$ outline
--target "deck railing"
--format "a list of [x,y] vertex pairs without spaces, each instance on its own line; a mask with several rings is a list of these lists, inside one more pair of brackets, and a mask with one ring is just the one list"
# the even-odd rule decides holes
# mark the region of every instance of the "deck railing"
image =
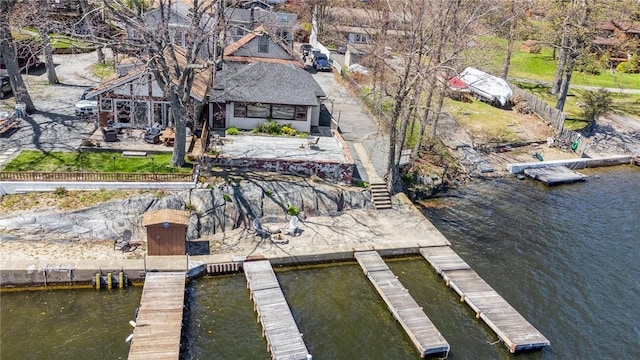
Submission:
[[0,171],[0,181],[71,181],[75,182],[79,181],[92,182],[189,182],[194,181],[194,175],[191,173],[129,173],[107,172],[51,172],[29,171]]

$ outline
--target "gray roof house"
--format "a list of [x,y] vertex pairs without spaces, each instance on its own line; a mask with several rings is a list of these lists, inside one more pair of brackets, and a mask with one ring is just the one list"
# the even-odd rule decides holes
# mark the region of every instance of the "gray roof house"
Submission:
[[[192,7],[185,2],[181,1],[172,1],[169,7],[165,6],[161,6],[156,2],[153,3],[155,6],[143,15],[147,26],[151,32],[164,26],[162,18],[167,18],[166,22],[169,32],[172,44],[182,47],[186,47],[186,37],[190,30],[192,14]],[[203,30],[210,31],[217,25],[214,10],[213,4],[203,3],[200,10],[204,13],[198,27]],[[208,59],[214,55],[214,40],[212,36],[209,41],[202,46],[198,55],[201,59]],[[128,25],[126,29],[128,40],[133,43],[143,35]]]
[[268,32],[277,36],[288,45],[292,46],[294,37],[294,30],[297,20],[297,15],[293,13],[275,12],[264,10],[258,7],[248,9],[230,8],[226,8],[224,14],[228,27],[227,38],[233,41],[237,41],[251,31],[262,25],[266,28]]
[[289,124],[300,132],[309,132],[312,126],[318,126],[321,100],[326,96],[322,89],[307,71],[293,64],[285,64],[270,62],[255,62],[242,67],[230,67],[218,72],[214,86],[209,95],[210,103],[214,104],[214,116],[220,120],[218,127],[224,122],[224,127],[233,127],[249,130],[268,120],[272,120],[284,125]]

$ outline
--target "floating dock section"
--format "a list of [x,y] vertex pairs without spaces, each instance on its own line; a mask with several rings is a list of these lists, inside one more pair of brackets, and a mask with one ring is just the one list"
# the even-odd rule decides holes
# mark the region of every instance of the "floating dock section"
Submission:
[[420,307],[403,286],[376,251],[367,251],[363,252],[355,252],[356,259],[369,279],[385,302],[395,318],[402,326],[418,350],[422,359],[426,356],[447,356],[450,348],[447,342]]
[[248,287],[260,322],[263,328],[263,335],[267,342],[267,350],[271,353],[272,359],[303,360],[312,359],[303,341],[302,337],[287,303],[269,260],[247,261],[243,265]]
[[552,166],[554,167],[538,168],[529,168],[524,170],[524,174],[533,179],[538,180],[548,186],[578,182],[587,180],[587,176],[582,174],[577,173],[563,166]]
[[442,277],[448,286],[461,296],[461,300],[467,303],[476,313],[476,317],[480,318],[495,332],[511,353],[526,350],[531,350],[545,347],[551,345],[549,341],[483,280],[448,246],[422,248],[420,251],[422,255]]
[[160,360],[179,360],[186,276],[185,272],[151,272],[146,274],[141,301],[139,308],[128,358],[130,360],[145,360],[149,359]]

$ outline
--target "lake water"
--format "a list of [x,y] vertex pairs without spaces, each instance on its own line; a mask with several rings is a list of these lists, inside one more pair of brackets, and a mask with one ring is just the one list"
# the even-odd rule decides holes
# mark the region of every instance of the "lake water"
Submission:
[[[545,350],[517,355],[517,359],[640,359],[640,170],[630,167],[585,172],[590,176],[588,182],[549,188],[531,181],[501,180],[483,182],[433,202],[424,212],[452,243],[452,247],[486,281],[552,342]],[[277,270],[277,275],[308,348],[316,359],[419,359],[417,352],[356,263]],[[1,300],[0,354],[2,358],[55,359],[103,359],[126,358],[128,347],[123,341],[132,330],[127,322],[132,318],[141,294],[140,287],[122,291],[68,290],[10,293],[3,293]],[[190,283],[187,297],[189,301],[184,359],[269,359],[243,275],[198,279]],[[388,260],[388,264],[451,345],[450,359],[514,359],[496,337],[439,277],[421,257]]]

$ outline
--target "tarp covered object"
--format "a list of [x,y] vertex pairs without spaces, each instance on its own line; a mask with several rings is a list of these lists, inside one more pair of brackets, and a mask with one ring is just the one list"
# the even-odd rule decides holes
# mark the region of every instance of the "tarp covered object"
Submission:
[[469,67],[468,67],[457,77],[466,84],[471,92],[480,96],[491,102],[495,102],[504,107],[513,94],[511,89],[505,80],[479,70]]

